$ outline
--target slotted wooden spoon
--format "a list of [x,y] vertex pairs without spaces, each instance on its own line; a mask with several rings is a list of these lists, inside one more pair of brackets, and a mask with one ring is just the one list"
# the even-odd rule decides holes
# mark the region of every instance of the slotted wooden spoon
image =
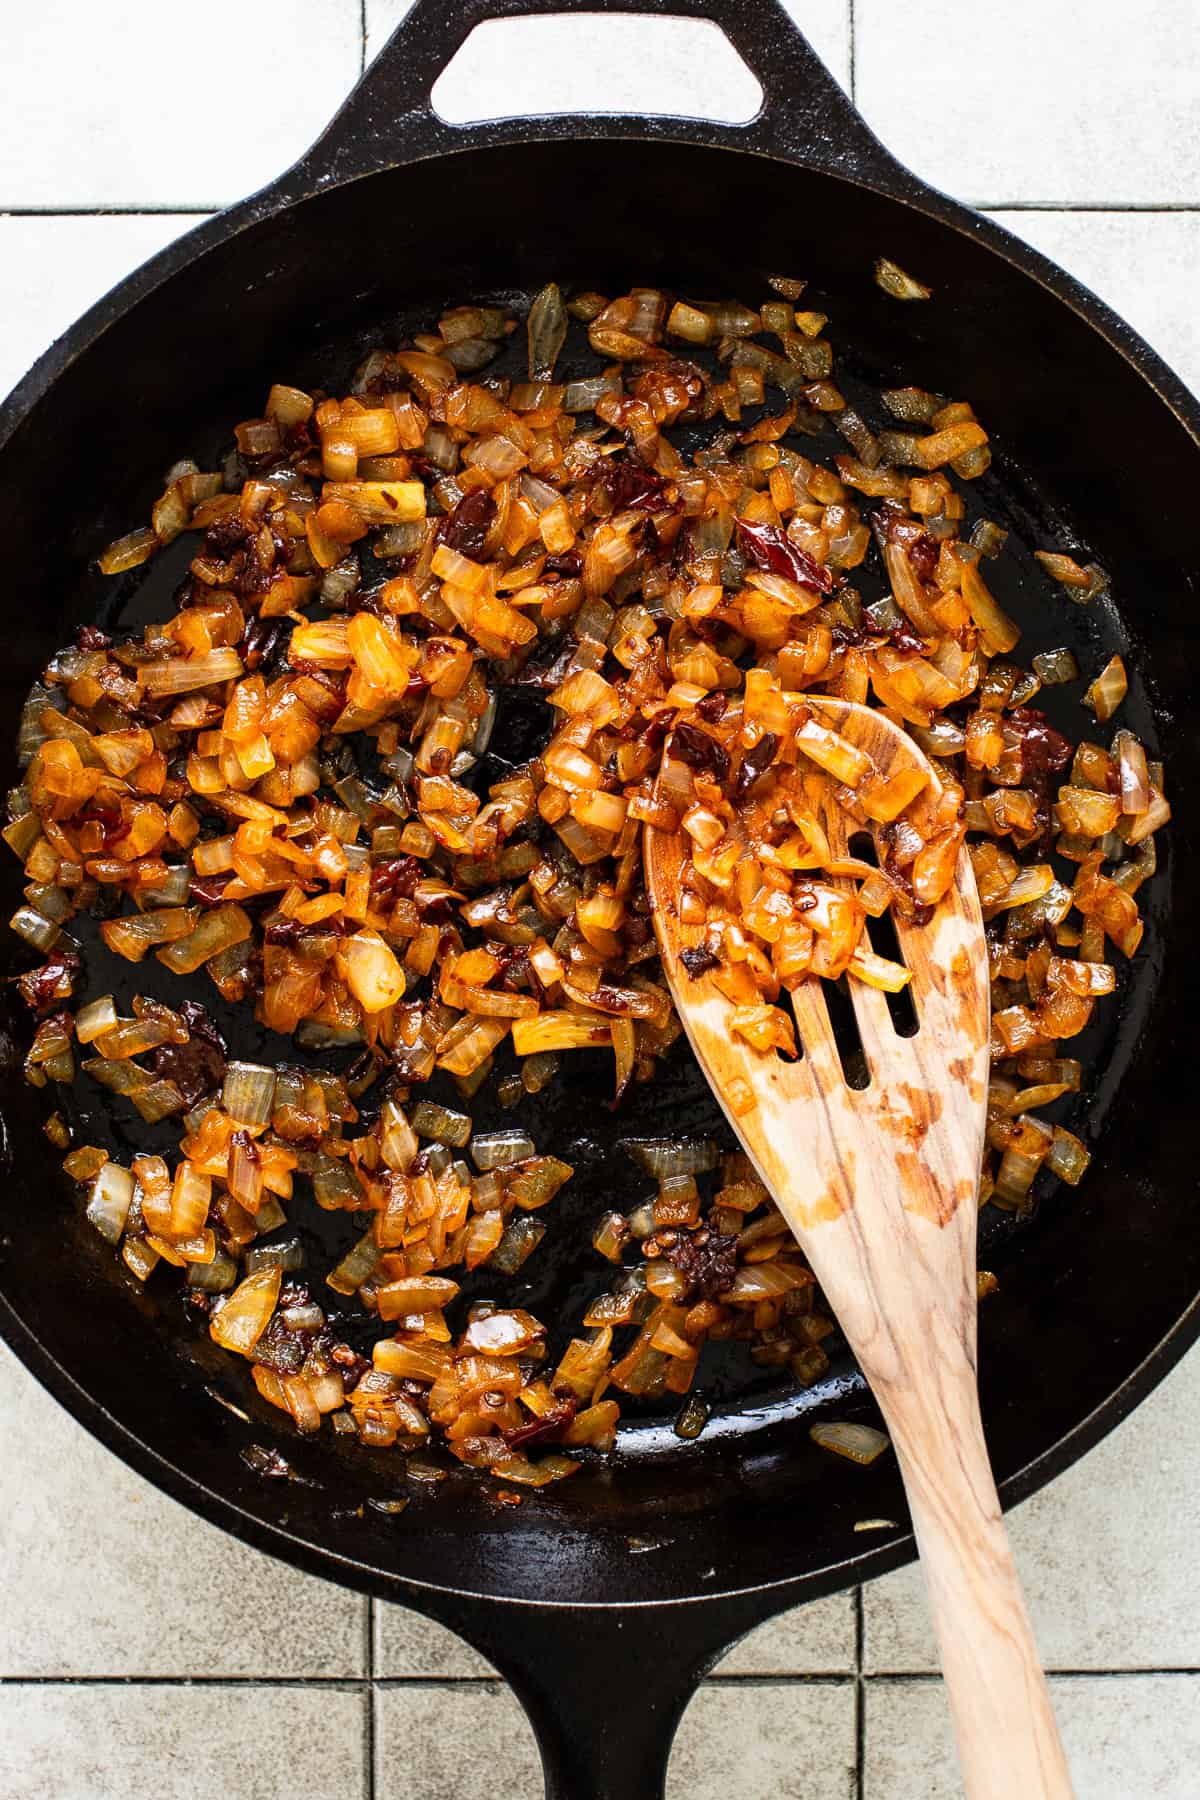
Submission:
[[[940,1649],[969,1800],[1062,1800],[1073,1791],[1001,1513],[982,1431],[976,1381],[976,1199],[985,1125],[989,1024],[988,960],[974,875],[964,849],[952,888],[925,927],[895,921],[919,1026],[914,1036],[896,1033],[884,993],[851,980],[852,1000],[871,1083],[860,1091],[847,1086],[821,983],[807,980],[792,997],[802,1057],[794,1062],[756,1051],[730,1033],[730,1003],[706,980],[688,977],[679,952],[701,941],[702,927],[682,925],[677,914],[684,839],[646,827],[644,860],[662,958],[680,1018],[702,1067],[742,1144],[803,1248],[885,1416],[905,1482]],[[931,768],[908,736],[875,710],[841,700],[813,699],[818,716],[888,773],[919,766],[931,782],[911,811],[916,824],[939,790]],[[848,855],[846,814],[832,807],[824,821],[835,858]]]

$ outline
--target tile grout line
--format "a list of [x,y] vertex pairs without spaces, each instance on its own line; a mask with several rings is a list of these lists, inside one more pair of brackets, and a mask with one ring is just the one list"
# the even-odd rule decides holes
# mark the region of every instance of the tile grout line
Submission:
[[854,1670],[828,1671],[790,1674],[782,1672],[711,1674],[704,1678],[705,1687],[731,1688],[747,1688],[787,1686],[848,1687],[856,1680]]
[[360,0],[359,9],[361,42],[360,57],[360,75],[365,72],[367,61],[368,22],[367,15],[367,0]]
[[[236,204],[236,200],[217,201],[209,199],[176,204],[121,202],[93,205],[40,205],[0,204],[0,219],[147,217],[210,217]],[[1118,201],[984,200],[964,198],[961,204],[978,213],[1013,212],[1040,214],[1055,214],[1155,216],[1193,216],[1200,213],[1200,202],[1124,202]]]
[[[1129,1669],[1114,1668],[1096,1669],[1076,1669],[1048,1667],[1045,1671],[1050,1682],[1062,1680],[1081,1680],[1103,1682],[1113,1680],[1175,1678],[1194,1680],[1200,1673],[1200,1669],[1164,1666]],[[864,1684],[888,1683],[907,1686],[941,1684],[943,1677],[939,1671],[894,1671],[878,1670],[863,1676]]]
[[963,203],[979,212],[1004,211],[1151,215],[1194,214],[1200,211],[1200,202],[1158,202],[1027,200],[967,200]]
[[857,104],[857,31],[856,0],[847,0],[848,12],[849,56],[850,61],[849,72],[849,93],[852,104]]
[[212,216],[237,202],[230,200],[222,202],[210,200],[193,204],[113,203],[93,206],[51,205],[38,206],[6,205],[0,202],[0,219],[10,218],[143,217],[171,217]]
[[[0,1690],[28,1688],[201,1688],[270,1691],[288,1689],[378,1694],[382,1690],[430,1690],[493,1689],[508,1685],[495,1673],[469,1676],[302,1676],[138,1675],[0,1676]],[[731,1688],[772,1688],[781,1686],[848,1687],[855,1679],[852,1670],[808,1674],[767,1673],[705,1677],[704,1685]],[[933,1681],[935,1676],[914,1676],[897,1678],[910,1681]]]
[[865,1638],[865,1606],[863,1585],[859,1584],[854,1590],[855,1686],[855,1800],[865,1800],[865,1755],[866,1721],[865,1690],[863,1669]]
[[[306,1689],[335,1692],[409,1690],[449,1690],[503,1687],[503,1678],[495,1674],[464,1676],[305,1676],[135,1675],[103,1674],[55,1676],[0,1676],[0,1690],[43,1687],[74,1688],[181,1688],[249,1690]],[[879,1684],[914,1686],[940,1684],[942,1677],[937,1671],[873,1671],[859,1676],[853,1670],[812,1673],[774,1673],[710,1675],[704,1685],[725,1688],[842,1687],[861,1685],[864,1690]],[[1166,1678],[1193,1681],[1200,1677],[1200,1667],[1157,1666],[1125,1669],[1049,1668],[1046,1673],[1052,1682],[1070,1680],[1104,1683],[1115,1680],[1148,1680]]]
[[376,1601],[373,1595],[368,1595],[366,1603],[365,1622],[364,1669],[366,1680],[365,1698],[364,1793],[365,1800],[376,1800],[376,1779],[377,1691],[375,1676],[375,1641]]
[[312,1689],[320,1691],[349,1692],[363,1689],[366,1684],[362,1676],[226,1676],[201,1674],[168,1676],[104,1674],[100,1675],[38,1676],[0,1676],[0,1688],[51,1687],[194,1688],[263,1689]]

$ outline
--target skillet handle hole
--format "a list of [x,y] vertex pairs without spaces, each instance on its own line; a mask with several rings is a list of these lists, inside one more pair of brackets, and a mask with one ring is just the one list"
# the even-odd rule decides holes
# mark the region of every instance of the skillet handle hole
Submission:
[[484,119],[534,116],[548,113],[628,113],[705,118],[731,124],[745,124],[758,115],[764,101],[760,84],[719,27],[707,20],[597,14],[485,20],[472,31],[435,82],[431,97],[434,110],[447,124],[464,125]]

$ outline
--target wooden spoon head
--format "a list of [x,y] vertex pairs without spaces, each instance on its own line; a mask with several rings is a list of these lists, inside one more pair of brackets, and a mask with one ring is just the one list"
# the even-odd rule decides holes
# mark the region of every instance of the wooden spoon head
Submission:
[[[795,1061],[754,1049],[730,1031],[731,1003],[704,977],[692,980],[679,960],[681,951],[700,943],[704,928],[680,923],[678,902],[686,852],[683,836],[645,828],[645,867],[661,955],[679,1015],[696,1056],[750,1158],[806,1247],[815,1231],[887,1191],[911,1217],[944,1228],[961,1209],[973,1221],[986,1118],[990,981],[980,905],[969,856],[961,849],[952,886],[925,926],[894,919],[902,957],[909,970],[918,1030],[910,1037],[898,1035],[884,993],[850,977],[847,982],[871,1080],[863,1089],[846,1083],[821,981],[807,977],[791,996],[802,1055]],[[931,766],[908,736],[879,712],[852,702],[813,697],[815,715],[868,755],[883,774],[919,767],[929,774],[929,786],[909,810],[918,830],[935,806],[941,789]],[[848,855],[847,834],[857,829],[838,807],[824,819],[834,856]]]

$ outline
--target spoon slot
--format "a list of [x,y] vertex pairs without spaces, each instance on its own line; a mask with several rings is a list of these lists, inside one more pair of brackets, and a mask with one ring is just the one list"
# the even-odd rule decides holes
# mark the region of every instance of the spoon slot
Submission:
[[[878,918],[871,918],[867,925],[867,933],[872,949],[880,956],[908,966],[890,910]],[[888,994],[884,996],[893,1027],[899,1037],[909,1038],[916,1035],[920,1025],[911,985],[898,994]],[[869,832],[859,832],[850,839],[850,854],[878,868],[879,862],[874,839]]]
[[823,988],[833,1036],[847,1086],[854,1091],[862,1091],[870,1085],[872,1076],[847,978],[844,974],[834,982],[824,981]]
[[846,979],[843,975],[837,982],[805,980],[792,994],[792,1006],[797,1028],[797,1035],[805,1056],[813,1061],[819,1075],[840,1076],[848,1088],[859,1092],[870,1085],[871,1072]]

